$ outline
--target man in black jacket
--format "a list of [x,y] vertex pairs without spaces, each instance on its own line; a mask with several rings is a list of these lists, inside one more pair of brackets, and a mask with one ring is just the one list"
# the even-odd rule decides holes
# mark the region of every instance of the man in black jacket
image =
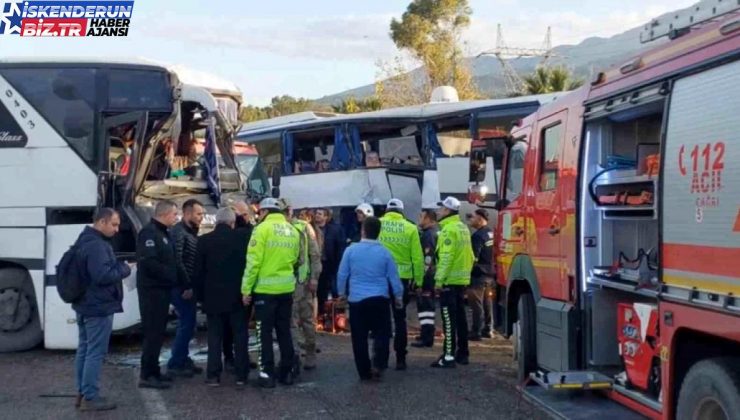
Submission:
[[174,307],[178,317],[178,325],[175,338],[172,344],[171,357],[167,364],[168,373],[178,376],[189,377],[202,373],[202,369],[194,364],[189,355],[189,344],[195,334],[197,308],[192,289],[192,279],[195,274],[196,255],[199,229],[205,213],[202,203],[195,199],[189,199],[182,205],[183,219],[172,228],[171,233],[175,246],[175,254],[177,263],[181,265],[184,272],[183,286],[173,288],[171,294],[171,302]]
[[418,316],[421,330],[416,342],[412,343],[411,345],[418,348],[425,347],[432,347],[434,342],[435,330],[435,280],[434,280],[436,264],[436,245],[439,228],[438,228],[436,211],[433,209],[423,209],[419,225],[422,230],[420,240],[424,256],[424,264],[425,268],[424,277],[421,293],[417,297],[417,304]]
[[488,226],[488,212],[483,209],[477,209],[470,217],[470,225],[475,231],[472,235],[471,240],[475,258],[475,262],[471,275],[471,284],[467,292],[468,300],[472,310],[472,331],[469,336],[469,340],[478,341],[483,337],[490,338],[492,322],[492,290],[495,274],[493,264],[493,232]]
[[140,231],[137,240],[137,287],[143,334],[143,341],[139,387],[162,389],[169,388],[172,377],[160,372],[159,357],[166,330],[168,311],[172,289],[183,285],[185,274],[181,265],[177,263],[174,244],[168,230],[177,222],[178,211],[176,204],[166,199],[157,203],[151,222]]
[[76,378],[78,393],[76,404],[83,411],[93,410],[97,411],[115,409],[116,405],[99,396],[99,378],[104,358],[108,350],[108,345],[113,323],[113,314],[123,312],[121,301],[123,297],[122,280],[131,274],[130,266],[116,259],[110,240],[118,231],[120,224],[120,216],[111,208],[102,208],[95,214],[93,227],[86,227],[77,240],[78,249],[74,260],[87,286],[83,296],[72,305],[77,315],[77,322],[79,333],[79,341],[75,361]]
[[315,216],[315,222],[322,238],[322,270],[319,278],[317,294],[318,312],[320,316],[324,314],[324,307],[330,292],[334,298],[338,297],[336,286],[337,271],[346,245],[345,236],[340,226],[332,221],[332,210],[327,208],[317,209]]
[[[242,201],[237,201],[232,207],[236,217],[235,222],[234,232],[239,238],[239,242],[243,247],[241,252],[244,256],[247,251],[247,246],[250,240],[252,232],[254,228],[253,222],[254,216],[248,204]],[[228,317],[224,317],[223,334],[223,344],[224,366],[225,370],[231,372],[236,372],[234,360],[234,339],[232,333],[232,327],[229,321]],[[247,308],[247,316],[249,316],[251,309]]]
[[246,322],[247,314],[241,298],[241,282],[246,262],[246,256],[242,236],[233,230],[235,225],[236,217],[232,209],[224,208],[218,211],[216,217],[216,226],[214,231],[201,237],[198,243],[196,273],[194,280],[196,296],[208,318],[208,358],[206,383],[211,386],[220,386],[220,376],[222,371],[221,354],[225,326],[230,326],[234,342],[236,382],[237,386],[246,386],[249,366],[248,355],[248,335]]

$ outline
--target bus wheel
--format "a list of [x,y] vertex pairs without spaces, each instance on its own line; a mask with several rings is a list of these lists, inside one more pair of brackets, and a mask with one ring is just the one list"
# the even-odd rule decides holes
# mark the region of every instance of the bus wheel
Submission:
[[728,358],[711,359],[698,362],[688,372],[680,389],[677,408],[677,420],[729,420],[735,418],[740,411],[740,358]]
[[43,338],[33,285],[30,277],[26,271],[18,268],[2,268],[0,272],[0,352],[9,352],[25,350],[32,348],[39,344]]
[[520,384],[524,382],[529,376],[529,373],[536,369],[536,316],[534,299],[530,293],[520,295],[517,307],[518,319],[514,327],[515,341],[514,347],[516,353],[515,357],[518,367],[517,371],[518,373],[517,377]]

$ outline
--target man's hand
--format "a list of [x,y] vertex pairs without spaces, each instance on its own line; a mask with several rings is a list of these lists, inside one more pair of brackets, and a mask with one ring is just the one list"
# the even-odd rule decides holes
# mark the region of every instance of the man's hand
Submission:
[[403,298],[395,298],[394,301],[394,307],[397,309],[403,309]]
[[317,291],[317,282],[309,281],[308,286],[309,292],[315,295]]
[[191,289],[186,289],[182,294],[182,298],[186,300],[188,300],[192,299],[193,295],[193,290]]
[[244,306],[248,306],[251,304],[252,300],[252,299],[251,295],[243,295],[243,299],[242,299]]
[[432,291],[426,290],[424,291],[422,291],[421,296],[427,298],[432,297],[433,293]]

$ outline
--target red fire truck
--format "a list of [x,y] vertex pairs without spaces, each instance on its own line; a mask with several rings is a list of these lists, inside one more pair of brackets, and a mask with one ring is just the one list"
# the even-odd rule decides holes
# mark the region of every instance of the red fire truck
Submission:
[[515,338],[515,351],[523,393],[565,418],[740,419],[740,207],[740,13],[737,2],[718,1],[702,3],[709,9],[691,9],[692,16],[675,16],[676,22],[651,22],[643,35],[648,41],[667,34],[671,39],[615,69],[601,73],[589,84],[518,122],[507,139],[508,150],[499,194],[496,257],[498,271],[497,330]]

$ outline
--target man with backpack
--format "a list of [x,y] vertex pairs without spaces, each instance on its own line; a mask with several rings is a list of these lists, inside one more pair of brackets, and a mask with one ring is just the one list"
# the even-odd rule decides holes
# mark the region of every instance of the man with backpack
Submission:
[[115,210],[108,208],[100,208],[94,216],[93,226],[85,228],[70,251],[62,259],[57,272],[62,298],[68,290],[69,282],[75,282],[81,296],[74,300],[72,306],[75,311],[79,333],[79,341],[75,361],[76,379],[78,391],[76,406],[84,411],[98,411],[116,409],[116,404],[107,400],[99,395],[99,379],[104,358],[108,350],[109,339],[111,334],[114,314],[122,312],[122,280],[132,274],[129,265],[116,259],[110,240],[119,231],[120,217]]

